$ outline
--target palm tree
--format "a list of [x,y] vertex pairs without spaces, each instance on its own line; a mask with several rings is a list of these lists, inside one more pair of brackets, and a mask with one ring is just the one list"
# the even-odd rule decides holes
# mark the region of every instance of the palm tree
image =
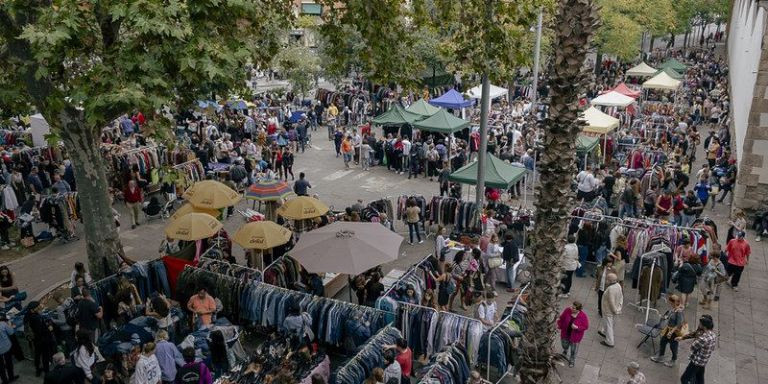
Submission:
[[526,321],[528,327],[522,339],[523,355],[520,373],[521,383],[528,384],[552,383],[554,376],[552,347],[556,334],[555,324],[558,313],[556,305],[560,282],[560,263],[572,195],[570,187],[574,166],[575,141],[583,123],[579,123],[578,96],[589,80],[589,72],[583,65],[594,34],[599,24],[597,11],[593,0],[560,0],[558,12],[555,23],[554,54],[549,68],[548,81],[550,88],[549,117],[544,122],[543,148],[537,167],[540,171],[540,183],[536,190],[535,228],[531,237],[532,243],[531,267],[532,276]]

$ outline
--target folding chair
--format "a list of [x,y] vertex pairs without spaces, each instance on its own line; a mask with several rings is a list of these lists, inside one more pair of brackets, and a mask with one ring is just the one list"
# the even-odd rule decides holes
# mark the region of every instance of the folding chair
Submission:
[[650,340],[652,347],[653,355],[656,355],[656,339],[661,336],[661,331],[665,328],[666,324],[666,320],[660,319],[653,321],[649,317],[648,323],[644,324],[636,324],[635,326],[639,333],[644,336],[643,338],[637,346],[637,350],[645,343]]

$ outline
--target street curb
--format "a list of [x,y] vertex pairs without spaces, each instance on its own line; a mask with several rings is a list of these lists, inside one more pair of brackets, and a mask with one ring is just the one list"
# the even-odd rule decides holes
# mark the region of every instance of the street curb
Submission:
[[30,301],[40,301],[40,299],[54,290],[58,288],[68,282],[71,279],[65,279],[55,284],[45,288],[45,289],[31,299]]

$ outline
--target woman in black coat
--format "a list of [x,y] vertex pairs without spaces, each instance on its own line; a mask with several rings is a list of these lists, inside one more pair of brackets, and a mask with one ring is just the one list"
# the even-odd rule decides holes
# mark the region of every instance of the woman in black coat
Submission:
[[676,273],[677,282],[677,290],[681,293],[683,305],[687,306],[690,294],[692,293],[697,282],[698,276],[702,273],[702,269],[699,263],[695,260],[689,260],[680,267]]

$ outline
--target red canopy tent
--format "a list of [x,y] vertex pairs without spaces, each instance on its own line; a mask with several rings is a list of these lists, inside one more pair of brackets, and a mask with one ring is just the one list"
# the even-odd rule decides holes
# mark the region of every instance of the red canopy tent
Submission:
[[640,96],[642,92],[640,91],[635,91],[631,89],[624,83],[620,83],[620,84],[616,86],[613,90],[611,90],[630,97],[636,98]]

